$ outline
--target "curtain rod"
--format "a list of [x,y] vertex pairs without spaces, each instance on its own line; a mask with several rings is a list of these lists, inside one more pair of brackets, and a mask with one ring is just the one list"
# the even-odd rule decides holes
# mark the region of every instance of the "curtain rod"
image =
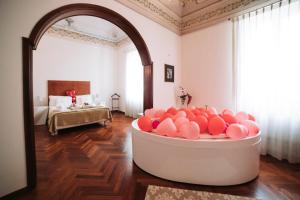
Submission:
[[[299,0],[280,0],[276,1],[274,3],[274,1],[264,5],[264,6],[257,8],[241,14],[234,16],[228,18],[229,21],[240,17],[240,16],[249,15],[251,14],[249,13],[256,12],[256,14],[259,12],[257,11],[262,9],[264,13],[266,7],[272,6],[271,7],[271,11],[272,10],[274,5],[277,4],[279,4],[278,8],[279,7],[283,6],[282,5],[282,2],[285,1],[287,1],[289,5],[292,2],[297,1]],[[241,12],[243,12],[242,10]]]

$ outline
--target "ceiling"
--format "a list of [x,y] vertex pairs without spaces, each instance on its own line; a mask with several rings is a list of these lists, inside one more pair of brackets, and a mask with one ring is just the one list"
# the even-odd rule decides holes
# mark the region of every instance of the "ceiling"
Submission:
[[240,15],[246,12],[252,11],[259,8],[271,4],[280,0],[115,0],[126,6],[147,17],[160,24],[174,32],[180,35],[192,32],[199,29],[215,24],[221,21],[227,20],[232,17]]
[[118,43],[128,37],[120,28],[108,21],[100,18],[89,16],[73,16],[75,17],[70,17],[57,22],[52,26],[55,28],[61,29],[85,35],[102,40],[106,40],[106,41]]
[[[198,30],[239,15],[243,13],[251,11],[275,2],[280,0],[115,0],[158,23],[179,35],[181,35]],[[117,43],[129,37],[119,28],[110,22],[109,22],[100,18],[89,16],[75,16],[57,22],[53,27],[86,35],[102,40]]]

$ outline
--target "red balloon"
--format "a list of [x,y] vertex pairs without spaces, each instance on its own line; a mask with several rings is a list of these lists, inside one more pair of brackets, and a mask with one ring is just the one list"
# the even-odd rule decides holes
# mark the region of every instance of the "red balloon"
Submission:
[[152,128],[155,129],[156,129],[160,122],[158,120],[154,120],[152,123]]
[[161,116],[159,120],[161,123],[164,119],[168,118],[172,118],[174,116],[172,114],[165,112],[167,113],[164,113],[162,117]]
[[237,123],[237,121],[236,117],[230,114],[223,114],[222,117],[226,123],[230,124]]
[[151,132],[152,130],[152,123],[150,117],[144,116],[138,119],[138,125],[140,129],[147,132]]
[[186,112],[187,116],[190,114],[192,114],[192,113],[189,109],[185,109],[182,111]]
[[178,114],[177,113],[177,109],[173,107],[170,107],[167,111],[167,113],[174,115]]
[[201,114],[199,114],[207,118],[207,120],[209,116],[208,115],[206,112],[201,112]]
[[196,117],[196,115],[195,115],[191,112],[190,112],[187,114],[187,118],[191,121],[193,121]]
[[226,127],[226,123],[221,117],[217,116],[214,117],[210,119],[209,118],[208,125],[208,132],[213,135],[217,135],[223,133]]
[[208,120],[209,120],[219,115],[215,114],[208,114]]
[[207,132],[208,121],[207,118],[201,115],[198,116],[193,120],[199,125],[200,129],[200,133],[204,133]]
[[193,114],[197,116],[201,114],[201,113],[198,109],[194,109],[193,111],[192,109]]

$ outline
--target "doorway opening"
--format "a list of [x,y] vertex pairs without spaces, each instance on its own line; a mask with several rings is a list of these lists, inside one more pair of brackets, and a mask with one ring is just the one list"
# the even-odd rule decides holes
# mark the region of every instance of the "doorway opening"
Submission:
[[23,37],[23,91],[25,138],[26,155],[27,177],[27,188],[30,189],[35,187],[36,183],[36,165],[35,148],[34,125],[34,114],[33,79],[33,51],[37,49],[40,40],[44,34],[52,25],[61,20],[70,17],[81,15],[91,16],[104,19],[116,25],[127,34],[134,44],[139,54],[143,68],[143,75],[144,89],[143,98],[143,110],[153,107],[153,67],[150,55],[146,44],[140,34],[130,22],[117,13],[109,9],[97,5],[87,4],[72,4],[61,7],[50,12],[37,22],[28,38]]

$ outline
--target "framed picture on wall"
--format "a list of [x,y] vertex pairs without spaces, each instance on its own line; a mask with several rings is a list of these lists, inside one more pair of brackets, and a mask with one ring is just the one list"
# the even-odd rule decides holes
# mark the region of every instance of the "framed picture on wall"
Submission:
[[166,64],[165,65],[165,82],[174,82],[174,66]]

